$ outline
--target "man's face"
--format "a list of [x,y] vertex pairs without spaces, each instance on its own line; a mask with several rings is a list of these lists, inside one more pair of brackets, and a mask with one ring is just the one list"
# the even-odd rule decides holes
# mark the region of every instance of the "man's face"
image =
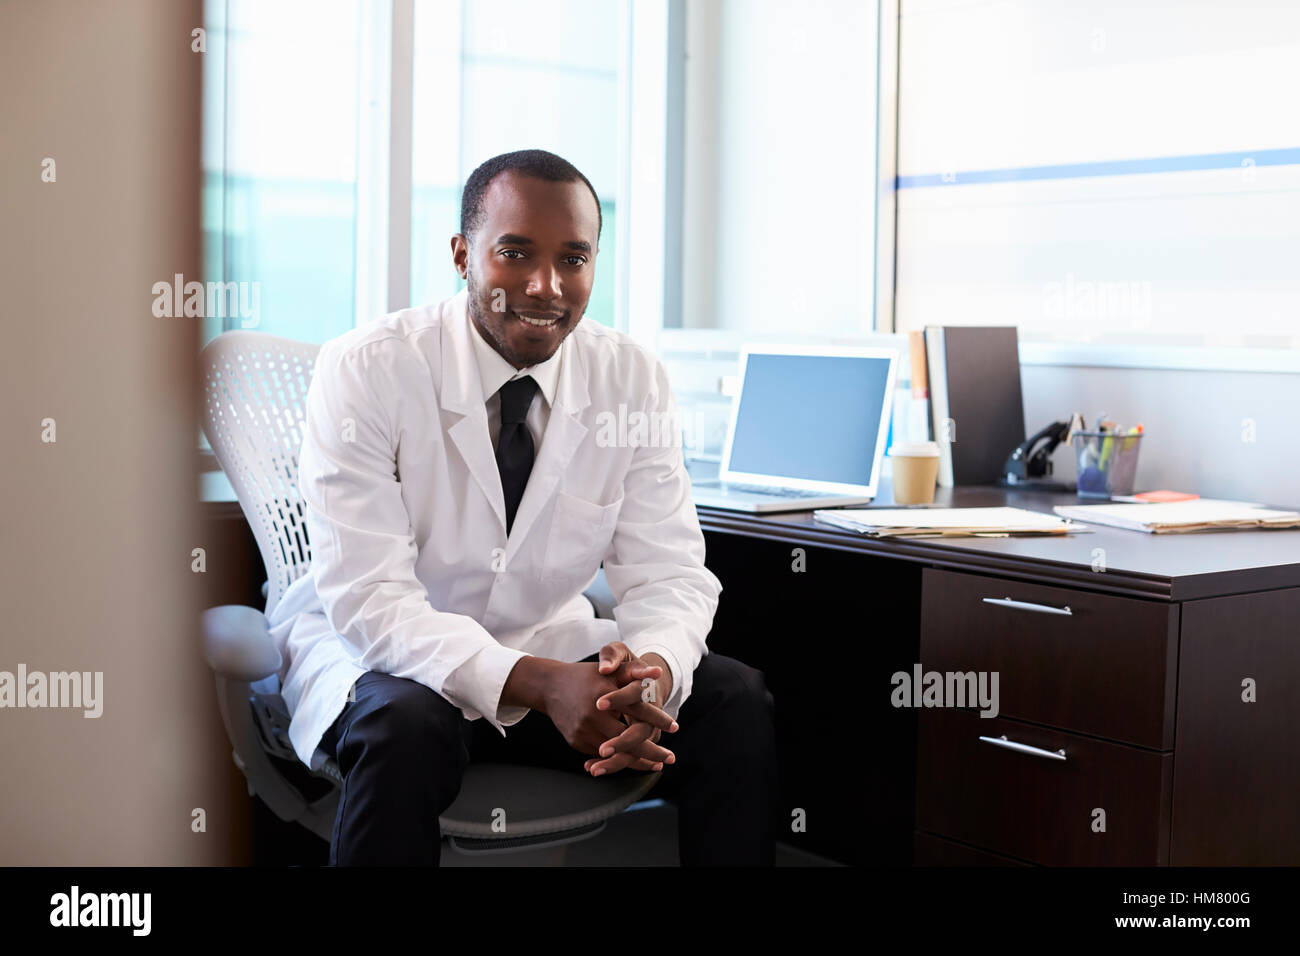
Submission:
[[495,177],[483,195],[482,219],[474,237],[452,236],[453,260],[462,277],[467,278],[469,314],[482,336],[515,368],[527,367],[548,360],[584,315],[593,285],[598,228],[596,201],[583,182],[550,182],[508,171]]

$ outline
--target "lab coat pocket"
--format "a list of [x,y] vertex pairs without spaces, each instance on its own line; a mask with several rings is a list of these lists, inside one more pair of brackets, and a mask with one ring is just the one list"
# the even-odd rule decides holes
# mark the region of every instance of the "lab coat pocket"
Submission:
[[572,579],[584,584],[595,573],[612,537],[623,500],[622,496],[608,504],[602,505],[558,491],[542,569],[541,578],[548,580]]

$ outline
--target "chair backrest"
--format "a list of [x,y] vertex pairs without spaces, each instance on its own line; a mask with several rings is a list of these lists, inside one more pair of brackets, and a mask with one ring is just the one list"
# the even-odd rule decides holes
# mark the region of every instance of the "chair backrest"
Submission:
[[273,608],[291,583],[308,571],[310,560],[310,547],[305,526],[304,505],[298,486],[298,459],[302,440],[306,398],[319,346],[249,331],[228,331],[214,338],[201,352],[205,396],[203,427],[217,459],[233,487],[258,544],[268,575],[266,610]]

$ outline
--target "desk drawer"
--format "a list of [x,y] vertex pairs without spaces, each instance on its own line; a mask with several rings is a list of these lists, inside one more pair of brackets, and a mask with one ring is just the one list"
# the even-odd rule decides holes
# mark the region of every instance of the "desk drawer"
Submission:
[[[1103,865],[1150,866],[1167,864],[1173,755],[1105,742],[1004,719],[979,717],[976,712],[952,709],[920,711],[917,792],[917,828],[1028,861],[1050,865]],[[1000,738],[1054,754],[1065,751],[1062,760],[982,741],[980,737]],[[1105,810],[1105,832],[1093,832],[1096,809]]]
[[925,672],[997,672],[999,714],[1161,750],[1173,749],[1173,736],[1179,605],[928,568],[923,573],[920,661]]

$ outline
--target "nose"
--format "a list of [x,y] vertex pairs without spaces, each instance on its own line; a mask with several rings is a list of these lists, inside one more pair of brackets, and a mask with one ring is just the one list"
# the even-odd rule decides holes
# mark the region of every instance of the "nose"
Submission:
[[530,276],[525,290],[527,295],[532,298],[545,301],[553,301],[561,297],[560,285],[558,272],[553,264],[547,263],[540,263]]

